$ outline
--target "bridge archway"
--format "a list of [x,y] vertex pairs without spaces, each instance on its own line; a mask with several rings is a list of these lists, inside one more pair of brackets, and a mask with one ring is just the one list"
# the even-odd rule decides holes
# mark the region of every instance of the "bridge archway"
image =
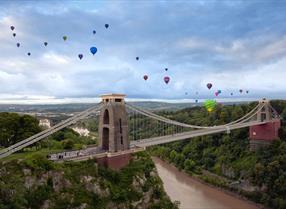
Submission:
[[102,139],[102,149],[106,151],[109,151],[109,128],[105,128],[107,127],[103,128]]
[[109,116],[109,112],[107,108],[104,112],[103,121],[104,124],[109,124],[110,122]]

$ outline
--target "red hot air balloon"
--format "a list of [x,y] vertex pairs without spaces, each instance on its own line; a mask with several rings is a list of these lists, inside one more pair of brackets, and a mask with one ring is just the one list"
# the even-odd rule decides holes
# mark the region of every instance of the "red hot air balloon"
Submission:
[[207,86],[208,89],[211,89],[212,88],[212,84],[210,83],[208,83]]
[[149,76],[145,75],[143,77],[145,81],[149,78],[147,77]]
[[170,80],[171,79],[167,76],[164,77],[164,81],[167,85],[168,84]]

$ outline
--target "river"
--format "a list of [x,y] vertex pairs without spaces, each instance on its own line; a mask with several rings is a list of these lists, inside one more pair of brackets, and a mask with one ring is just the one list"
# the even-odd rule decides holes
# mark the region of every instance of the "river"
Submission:
[[211,187],[196,180],[185,173],[180,171],[176,168],[158,158],[152,158],[155,164],[159,175],[164,184],[164,188],[166,192],[173,202],[176,200],[180,201],[180,208],[185,209],[260,209],[256,205],[240,199],[230,195],[226,193],[215,188]]

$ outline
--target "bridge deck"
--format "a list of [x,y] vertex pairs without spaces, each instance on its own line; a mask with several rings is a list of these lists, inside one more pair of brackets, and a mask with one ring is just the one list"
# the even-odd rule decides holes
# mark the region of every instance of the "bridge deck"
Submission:
[[158,137],[149,138],[149,139],[138,140],[131,142],[131,146],[138,147],[145,147],[162,144],[177,141],[195,137],[201,136],[218,133],[247,127],[257,125],[261,125],[267,123],[267,121],[261,122],[255,121],[253,122],[249,122],[240,124],[236,124],[224,127],[214,128],[199,130],[195,130],[187,132],[176,134]]

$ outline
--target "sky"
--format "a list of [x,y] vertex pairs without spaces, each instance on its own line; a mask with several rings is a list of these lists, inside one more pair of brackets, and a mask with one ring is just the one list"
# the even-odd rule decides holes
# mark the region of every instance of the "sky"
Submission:
[[[29,103],[82,102],[95,101],[99,95],[109,93],[123,93],[133,100],[191,101],[198,99],[215,98],[214,92],[220,89],[222,93],[217,97],[222,100],[250,100],[264,97],[272,99],[286,99],[286,1],[241,1],[237,0],[227,1],[198,0],[194,1],[116,1],[57,1],[53,0],[47,1],[1,0],[0,7],[0,103]],[[92,46],[98,47],[97,53],[93,56],[89,51]],[[170,82],[165,85],[163,77],[170,76]],[[212,90],[207,90],[206,83],[213,83]],[[143,78],[144,74],[149,76],[147,82]],[[77,54],[83,54],[83,59],[79,59]],[[48,42],[48,46],[44,46],[43,42]],[[243,93],[239,94],[239,89],[243,89]],[[9,28],[15,26],[14,32]],[[16,43],[22,44],[18,49]],[[61,37],[68,36],[66,41]],[[105,24],[110,24],[106,30]],[[29,51],[32,56],[26,56]],[[16,37],[11,36],[16,32]],[[92,30],[96,30],[95,36]]]

